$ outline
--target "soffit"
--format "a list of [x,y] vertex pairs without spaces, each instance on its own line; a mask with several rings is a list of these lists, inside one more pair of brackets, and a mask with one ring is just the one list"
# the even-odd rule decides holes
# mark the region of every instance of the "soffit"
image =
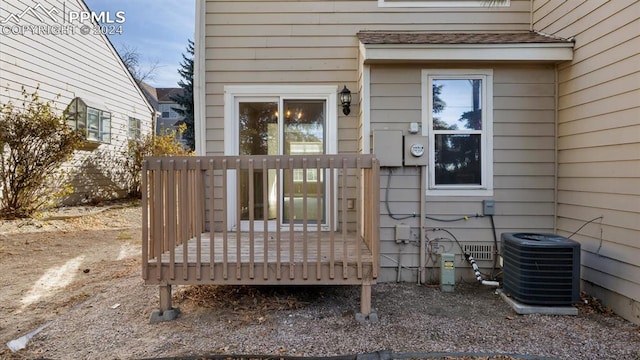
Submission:
[[534,32],[506,33],[454,33],[408,32],[362,31],[357,34],[360,42],[360,49],[365,63],[412,61],[522,61],[555,62],[573,60],[573,41]]

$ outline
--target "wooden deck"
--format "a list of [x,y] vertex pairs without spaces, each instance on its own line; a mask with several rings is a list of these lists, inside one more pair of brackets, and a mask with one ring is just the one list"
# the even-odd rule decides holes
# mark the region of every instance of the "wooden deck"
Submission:
[[[306,285],[311,284],[361,284],[364,279],[371,279],[373,260],[371,251],[363,240],[356,241],[355,232],[344,236],[338,233],[322,232],[308,233],[305,239],[304,232],[281,232],[279,240],[276,232],[267,233],[266,240],[264,233],[255,233],[252,240],[249,233],[242,233],[239,242],[236,232],[227,234],[226,242],[221,233],[215,235],[212,243],[210,233],[204,233],[162,254],[160,262],[163,274],[157,275],[158,263],[157,258],[150,260],[148,266],[153,269],[146,284],[159,284],[167,278],[174,284],[268,284],[272,285],[284,283]],[[197,274],[193,277],[189,273],[189,264]]]
[[[142,276],[146,284],[160,286],[160,314],[171,309],[171,286],[186,284],[245,285],[362,285],[361,313],[368,315],[371,309],[371,284],[375,283],[379,268],[379,164],[372,155],[337,154],[333,155],[179,157],[148,158],[143,162],[142,183],[143,195]],[[268,174],[276,185],[271,189],[252,180],[243,188],[239,174],[248,174],[248,179],[257,179],[256,174]],[[261,210],[260,204],[270,204],[269,194],[281,201],[270,215]],[[249,220],[249,232],[238,231],[238,219]],[[319,186],[305,175],[312,171],[323,179]],[[258,230],[260,224],[266,229],[271,222],[278,231],[267,232]],[[295,224],[287,221],[287,214],[295,214]],[[295,174],[301,174],[299,182],[294,184]],[[287,189],[295,189],[295,196],[286,193]],[[325,208],[323,221],[317,218]]]

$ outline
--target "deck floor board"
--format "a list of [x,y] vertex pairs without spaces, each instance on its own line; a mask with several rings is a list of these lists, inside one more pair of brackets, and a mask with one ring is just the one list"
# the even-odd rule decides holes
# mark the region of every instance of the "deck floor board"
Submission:
[[[293,257],[291,253],[290,242],[291,236],[289,232],[280,232],[279,251],[278,246],[277,234],[273,232],[268,233],[266,240],[267,244],[265,256],[265,240],[264,233],[254,233],[253,244],[253,259],[251,255],[251,239],[248,233],[241,233],[240,244],[240,255],[238,260],[238,239],[236,232],[228,232],[227,237],[227,248],[225,260],[224,241],[220,232],[215,234],[212,242],[210,233],[203,233],[200,238],[200,263],[210,265],[211,243],[214,247],[214,263],[226,263],[260,264],[266,262],[272,264],[279,263],[305,263],[305,246],[302,232],[293,232]],[[362,261],[366,263],[372,263],[372,253],[363,240],[356,241],[356,233],[349,233],[344,239],[341,233],[335,233],[333,244],[333,259],[331,255],[332,244],[330,233],[321,231],[319,239],[318,232],[308,232],[306,242],[306,263],[327,263],[332,260],[337,264],[346,263],[355,263],[358,259],[358,253],[356,249],[356,243],[358,244]],[[184,263],[184,244],[181,244],[162,254],[162,263],[169,263],[172,251],[176,264]],[[187,242],[188,263],[193,264],[197,263],[198,238],[192,238]],[[155,263],[157,259],[152,259],[149,263]],[[318,253],[318,242],[320,246]]]

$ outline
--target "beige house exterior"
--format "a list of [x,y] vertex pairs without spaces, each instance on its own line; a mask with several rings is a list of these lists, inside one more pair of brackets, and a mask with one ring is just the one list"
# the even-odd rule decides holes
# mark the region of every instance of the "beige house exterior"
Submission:
[[597,219],[574,236],[582,244],[582,269],[583,289],[601,299],[623,317],[640,324],[640,181],[640,3],[636,1],[616,1],[556,2],[535,0],[533,4],[533,28],[551,34],[575,39],[574,60],[557,65],[557,180],[556,229],[559,234],[568,236],[588,220]]
[[21,90],[23,86],[30,94],[37,89],[41,99],[54,101],[58,111],[62,112],[71,104],[80,104],[79,116],[69,124],[87,133],[86,147],[78,151],[66,167],[74,188],[74,193],[66,199],[66,203],[94,202],[126,196],[128,191],[125,174],[121,165],[128,140],[150,132],[153,126],[154,110],[122,62],[116,51],[104,33],[118,30],[121,25],[118,14],[109,14],[113,23],[102,27],[96,26],[92,20],[78,20],[92,13],[82,0],[37,2],[26,0],[3,1],[0,10],[0,103],[11,101],[17,104],[22,103]]
[[[485,1],[380,0],[338,1],[232,1],[198,0],[196,15],[195,87],[196,117],[196,154],[205,156],[256,154],[243,148],[247,113],[267,106],[276,117],[263,130],[269,154],[294,154],[288,131],[289,110],[322,104],[322,136],[311,134],[325,154],[374,154],[380,161],[380,270],[376,281],[439,282],[441,253],[455,254],[456,280],[475,276],[463,257],[463,249],[473,254],[485,274],[495,274],[501,232],[559,233],[567,236],[591,219],[604,214],[604,221],[589,224],[573,238],[583,243],[583,274],[585,289],[600,290],[608,304],[625,317],[638,323],[639,285],[638,268],[639,200],[632,184],[638,184],[638,109],[632,99],[638,95],[637,46],[622,46],[637,39],[638,3],[603,5],[601,19],[616,13],[628,22],[609,21],[600,34],[589,22],[576,21],[590,10],[578,7],[571,13],[546,2],[512,0],[489,7]],[[610,71],[589,74],[611,58],[587,45],[605,34],[614,37],[621,47],[612,47],[618,63],[613,83],[609,83]],[[337,93],[345,86],[352,91],[350,113],[344,113]],[[611,129],[590,113],[602,110],[597,101],[609,106],[601,115],[608,123],[621,114],[619,126]],[[484,200],[495,201],[495,216],[484,216]],[[590,33],[584,41],[572,26],[589,28]],[[227,223],[230,229],[243,225],[231,214]],[[360,204],[349,199],[337,214]],[[601,173],[618,174],[615,178],[596,178]],[[601,86],[613,95],[607,96],[594,87]],[[617,193],[600,193],[601,186]],[[565,21],[574,21],[574,25],[559,25]],[[298,121],[305,117],[299,110]]]

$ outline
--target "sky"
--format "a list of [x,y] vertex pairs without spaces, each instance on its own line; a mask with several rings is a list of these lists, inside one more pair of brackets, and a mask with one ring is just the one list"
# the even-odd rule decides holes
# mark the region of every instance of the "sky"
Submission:
[[118,51],[124,46],[136,49],[140,56],[141,65],[143,69],[148,69],[150,65],[157,61],[159,65],[154,77],[144,81],[155,87],[178,87],[178,82],[181,78],[177,71],[182,61],[182,54],[186,52],[189,39],[194,40],[195,12],[195,0],[84,0],[92,12],[110,12],[115,19],[117,12],[124,11],[125,20],[122,24],[122,34],[113,34],[108,37]]

